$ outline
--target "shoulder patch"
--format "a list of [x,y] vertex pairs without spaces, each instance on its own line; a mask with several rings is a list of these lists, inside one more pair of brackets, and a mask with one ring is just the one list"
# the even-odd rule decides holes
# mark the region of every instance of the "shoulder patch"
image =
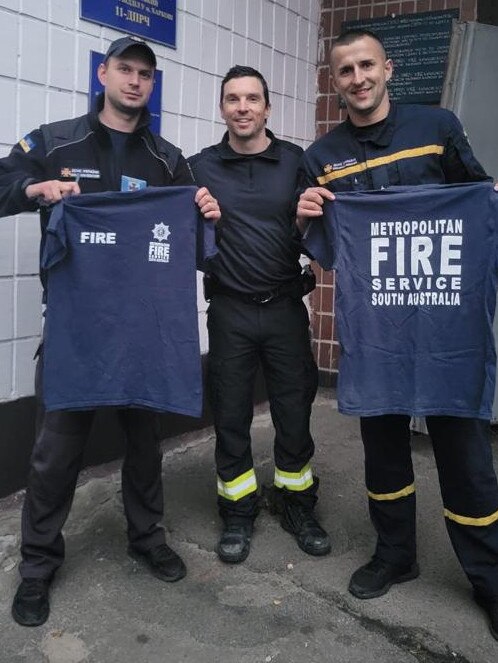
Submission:
[[29,134],[22,138],[19,142],[19,144],[24,151],[26,153],[27,153],[32,150],[35,146],[36,145]]

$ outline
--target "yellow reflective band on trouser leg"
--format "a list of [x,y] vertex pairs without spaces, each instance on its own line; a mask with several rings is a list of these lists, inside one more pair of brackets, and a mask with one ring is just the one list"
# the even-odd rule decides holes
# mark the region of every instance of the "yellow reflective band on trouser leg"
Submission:
[[405,487],[398,491],[390,493],[374,493],[367,490],[368,497],[374,500],[379,501],[391,501],[399,499],[410,495],[415,493],[415,486],[416,485],[412,484]]
[[257,490],[257,483],[255,473],[252,468],[243,474],[228,482],[224,482],[218,477],[217,479],[218,495],[232,501],[236,501]]
[[449,519],[461,525],[481,527],[487,526],[492,524],[498,520],[498,510],[488,516],[480,517],[469,517],[456,514],[452,512],[445,508],[444,511],[444,516]]
[[275,468],[274,485],[279,488],[286,488],[292,491],[303,491],[312,486],[313,484],[313,477],[311,467],[308,462],[299,472],[288,472]]

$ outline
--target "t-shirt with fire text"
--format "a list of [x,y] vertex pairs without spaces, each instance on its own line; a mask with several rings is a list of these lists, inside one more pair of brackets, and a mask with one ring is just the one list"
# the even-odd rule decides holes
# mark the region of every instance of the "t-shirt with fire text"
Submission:
[[52,212],[42,253],[42,267],[48,271],[46,320],[44,335],[43,396],[46,410],[95,408],[101,406],[136,406],[200,417],[202,406],[202,388],[196,289],[196,268],[215,253],[214,230],[211,222],[203,221],[194,202],[196,187],[152,187],[130,193],[113,192],[75,196],[63,200]]
[[306,248],[325,269],[336,269],[336,318],[341,351],[338,386],[339,410],[344,413],[365,416],[404,414],[415,416],[444,415],[490,419],[493,404],[496,360],[492,325],[496,302],[497,260],[498,195],[489,182],[456,185],[429,185],[350,193],[336,193],[336,200],[325,204],[323,219],[314,221],[304,241]]

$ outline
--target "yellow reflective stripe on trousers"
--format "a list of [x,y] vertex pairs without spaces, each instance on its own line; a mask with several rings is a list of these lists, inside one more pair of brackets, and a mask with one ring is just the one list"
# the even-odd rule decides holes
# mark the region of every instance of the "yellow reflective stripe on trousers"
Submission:
[[276,487],[281,488],[285,487],[286,488],[293,491],[303,491],[313,485],[313,477],[310,464],[308,463],[298,472],[288,472],[275,468],[274,483]]
[[257,483],[255,473],[253,469],[251,469],[238,477],[228,482],[223,482],[218,476],[217,480],[218,494],[227,499],[232,501],[236,501],[249,494],[257,490]]
[[398,491],[391,493],[377,494],[367,490],[368,497],[374,500],[381,501],[389,501],[396,500],[400,498],[405,497],[415,492],[415,483],[405,487]]
[[474,526],[480,527],[487,526],[497,521],[498,521],[498,510],[488,516],[480,517],[472,517],[462,516],[454,513],[445,508],[444,511],[444,516],[449,519],[461,525]]

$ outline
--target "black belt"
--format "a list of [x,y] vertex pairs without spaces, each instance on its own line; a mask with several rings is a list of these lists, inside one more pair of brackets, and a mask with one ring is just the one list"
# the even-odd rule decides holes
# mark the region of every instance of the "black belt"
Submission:
[[216,276],[209,274],[204,274],[204,293],[206,301],[210,301],[213,294],[221,294],[233,297],[245,302],[259,305],[263,305],[287,297],[291,297],[299,299],[313,290],[316,285],[316,278],[310,266],[306,265],[297,277],[280,285],[273,289],[262,292],[250,293],[245,293],[231,288],[220,283]]
[[226,295],[247,303],[262,305],[270,303],[288,296],[293,296],[302,297],[302,293],[301,278],[299,277],[289,282],[285,283],[271,290],[253,293],[245,293],[225,286],[217,282],[211,283],[211,295],[218,294]]

